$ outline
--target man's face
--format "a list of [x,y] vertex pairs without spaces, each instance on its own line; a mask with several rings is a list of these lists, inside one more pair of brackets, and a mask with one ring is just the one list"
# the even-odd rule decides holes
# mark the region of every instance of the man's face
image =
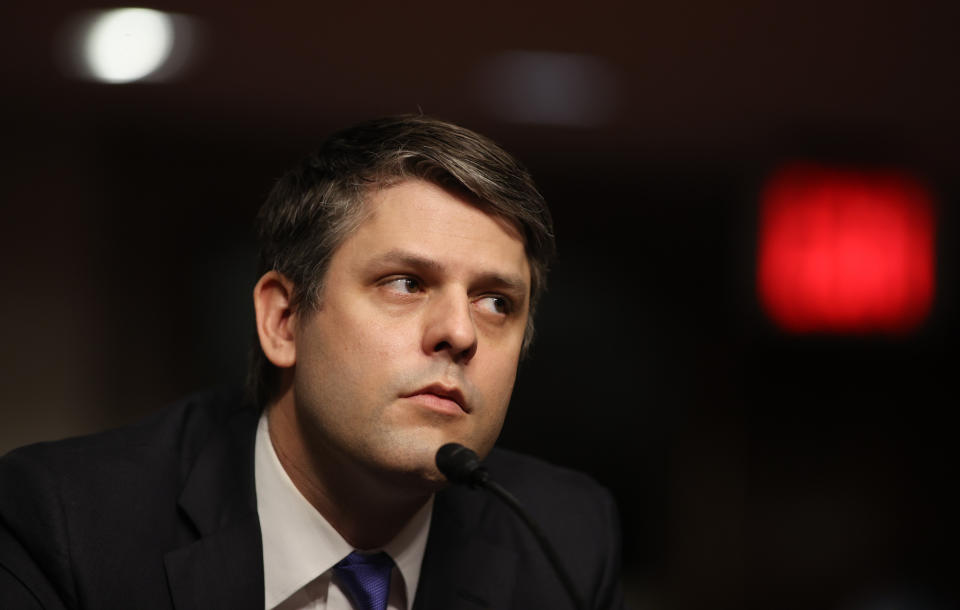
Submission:
[[530,273],[522,238],[511,226],[431,183],[412,179],[371,194],[369,217],[332,255],[318,311],[302,314],[295,326],[296,354],[293,391],[297,414],[310,430],[312,449],[319,457],[347,460],[378,473],[396,473],[433,481],[440,480],[433,463],[436,450],[446,442],[459,442],[486,456],[500,432],[513,387],[528,314]]

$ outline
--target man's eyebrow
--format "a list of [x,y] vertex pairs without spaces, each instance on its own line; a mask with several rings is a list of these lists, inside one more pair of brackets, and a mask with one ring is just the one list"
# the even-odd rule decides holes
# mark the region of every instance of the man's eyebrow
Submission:
[[[397,264],[416,269],[423,269],[435,273],[443,273],[446,268],[444,264],[431,258],[427,258],[405,250],[397,249],[392,249],[372,259],[369,263],[368,267],[378,267],[386,265]],[[476,283],[505,291],[518,298],[525,298],[528,292],[528,284],[521,276],[512,274],[505,274],[494,272],[483,272],[476,279]]]
[[442,272],[445,268],[443,264],[435,260],[421,256],[405,250],[396,249],[392,249],[370,260],[368,264],[369,267],[378,267],[386,265],[401,265],[421,269],[426,269],[435,272]]
[[479,284],[500,290],[521,301],[526,298],[528,291],[528,285],[523,279],[518,276],[510,275],[504,275],[496,273],[483,273],[478,279]]

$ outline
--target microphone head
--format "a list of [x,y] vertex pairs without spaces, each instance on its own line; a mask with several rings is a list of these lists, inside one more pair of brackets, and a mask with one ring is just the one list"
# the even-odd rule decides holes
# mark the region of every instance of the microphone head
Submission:
[[481,485],[487,480],[488,474],[481,464],[478,455],[467,447],[457,443],[449,443],[444,445],[437,451],[435,459],[436,464],[441,473],[453,484],[464,484],[474,487]]

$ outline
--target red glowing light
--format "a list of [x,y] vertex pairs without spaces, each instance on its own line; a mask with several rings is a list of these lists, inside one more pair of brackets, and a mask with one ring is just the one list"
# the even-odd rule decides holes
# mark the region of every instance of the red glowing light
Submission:
[[775,172],[768,182],[762,197],[758,255],[758,292],[765,311],[781,328],[793,332],[906,332],[916,327],[929,314],[934,292],[934,222],[930,194],[917,179],[900,172],[857,172],[795,163]]

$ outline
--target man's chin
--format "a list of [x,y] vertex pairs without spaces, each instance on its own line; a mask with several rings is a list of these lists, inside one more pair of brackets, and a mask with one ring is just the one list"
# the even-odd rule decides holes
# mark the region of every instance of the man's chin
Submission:
[[[488,454],[493,443],[489,441],[481,442],[466,435],[443,430],[425,430],[421,428],[412,434],[394,436],[392,442],[381,445],[381,450],[371,455],[375,457],[373,466],[388,476],[395,485],[399,484],[408,489],[431,493],[449,485],[449,482],[436,466],[436,454],[439,448],[449,443],[458,443],[477,451],[482,460]],[[386,451],[381,451],[384,446],[391,447]]]
[[434,467],[394,468],[385,471],[381,469],[382,480],[384,484],[392,488],[399,494],[415,496],[432,494],[449,485],[449,481]]
[[448,481],[437,468],[435,462],[435,450],[425,450],[411,453],[404,451],[392,454],[380,454],[366,464],[381,481],[402,493],[427,494],[432,493],[448,485]]

